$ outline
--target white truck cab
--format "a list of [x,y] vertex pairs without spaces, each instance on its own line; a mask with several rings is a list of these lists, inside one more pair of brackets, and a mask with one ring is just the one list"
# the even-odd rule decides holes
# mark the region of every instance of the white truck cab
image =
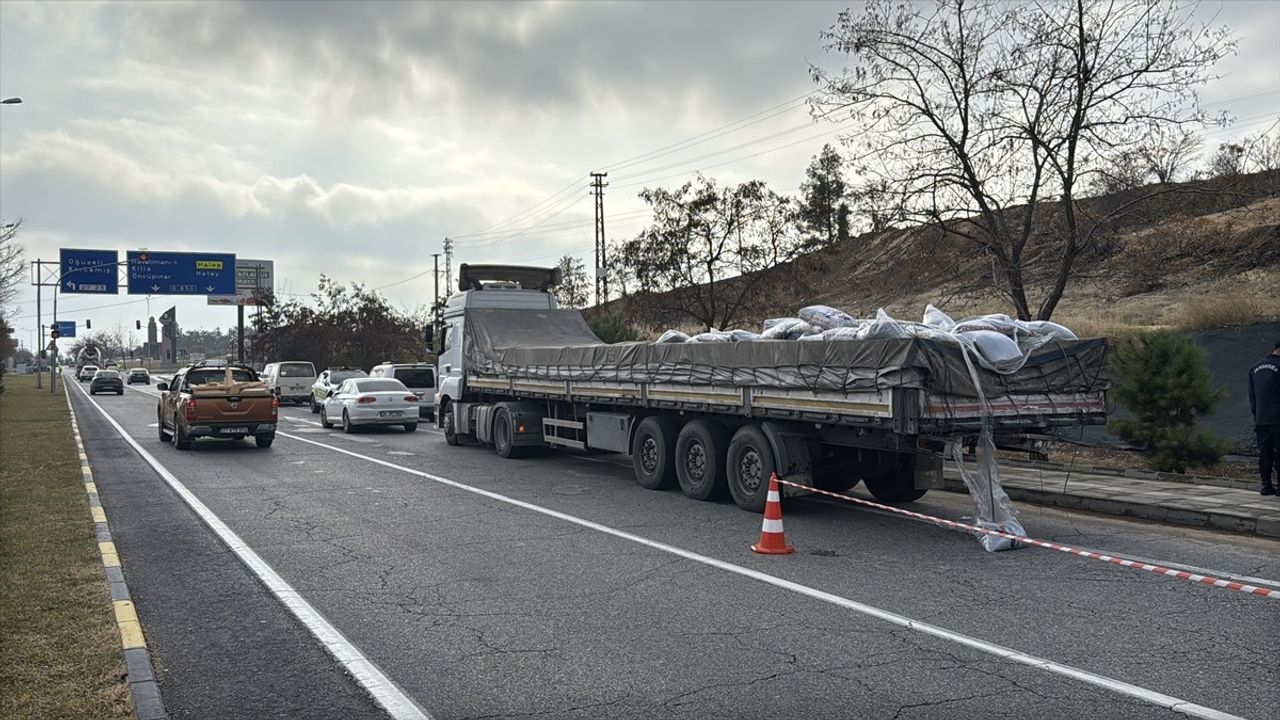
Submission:
[[440,336],[435,340],[438,358],[437,388],[435,402],[435,417],[438,425],[441,421],[441,410],[448,402],[455,402],[462,397],[465,384],[462,357],[462,342],[466,309],[512,309],[533,310],[556,309],[557,303],[549,288],[560,283],[560,269],[518,266],[462,264],[459,271],[459,291],[450,296],[444,306]]

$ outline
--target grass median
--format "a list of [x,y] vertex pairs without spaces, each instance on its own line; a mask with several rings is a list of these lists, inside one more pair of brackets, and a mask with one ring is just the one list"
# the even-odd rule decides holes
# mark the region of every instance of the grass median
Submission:
[[95,538],[62,386],[56,396],[35,388],[34,375],[8,375],[0,399],[0,579],[0,692],[0,718],[130,718],[131,712],[120,639]]

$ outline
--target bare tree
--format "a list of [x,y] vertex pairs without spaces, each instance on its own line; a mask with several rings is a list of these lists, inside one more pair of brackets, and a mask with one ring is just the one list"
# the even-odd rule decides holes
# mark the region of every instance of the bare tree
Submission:
[[1244,167],[1247,172],[1260,172],[1280,169],[1280,120],[1267,130],[1246,138],[1243,143],[1245,148]]
[[1190,175],[1190,170],[1198,155],[1203,142],[1201,136],[1190,128],[1181,125],[1172,127],[1164,126],[1155,127],[1149,139],[1138,148],[1137,155],[1145,168],[1159,183],[1165,184],[1175,182]]
[[0,227],[0,315],[3,315],[3,310],[16,294],[18,286],[25,273],[25,267],[22,248],[16,243],[16,237],[21,224],[21,219],[16,222]]
[[[1076,199],[1109,157],[1136,147],[1156,128],[1194,127],[1207,121],[1196,105],[1196,88],[1207,80],[1215,62],[1234,49],[1225,32],[1196,25],[1189,9],[1171,2],[1078,0],[1059,3],[1006,3],[991,1],[939,0],[931,10],[884,0],[870,0],[862,12],[844,11],[824,37],[828,51],[847,56],[852,65],[834,73],[814,65],[811,75],[825,92],[815,103],[817,110],[853,121],[854,131],[844,139],[858,171],[872,183],[882,182],[909,220],[936,225],[945,236],[970,242],[991,260],[995,282],[1021,318],[1050,318],[1063,295],[1078,257],[1105,227],[1107,218],[1087,217]],[[1034,258],[1052,258],[1047,278],[1036,288],[1027,263]]]

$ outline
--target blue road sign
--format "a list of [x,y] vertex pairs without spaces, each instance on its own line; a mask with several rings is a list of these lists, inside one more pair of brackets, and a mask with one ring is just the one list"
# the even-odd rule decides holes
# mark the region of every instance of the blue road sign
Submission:
[[57,327],[60,338],[72,338],[76,337],[76,324],[74,320],[65,321],[57,321]]
[[60,254],[59,290],[64,293],[118,294],[118,252],[114,250],[90,250],[61,248]]
[[129,251],[127,255],[128,294],[233,295],[236,291],[236,261],[235,254]]

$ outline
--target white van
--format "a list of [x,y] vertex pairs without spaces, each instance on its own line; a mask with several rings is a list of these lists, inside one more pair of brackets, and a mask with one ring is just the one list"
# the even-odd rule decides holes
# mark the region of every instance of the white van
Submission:
[[418,397],[419,416],[434,419],[434,409],[436,389],[436,368],[430,363],[393,363],[387,362],[373,367],[368,376],[372,378],[391,378],[399,380]]
[[309,402],[313,385],[317,378],[313,363],[306,361],[281,361],[267,365],[261,378],[280,401],[291,400],[300,403]]

